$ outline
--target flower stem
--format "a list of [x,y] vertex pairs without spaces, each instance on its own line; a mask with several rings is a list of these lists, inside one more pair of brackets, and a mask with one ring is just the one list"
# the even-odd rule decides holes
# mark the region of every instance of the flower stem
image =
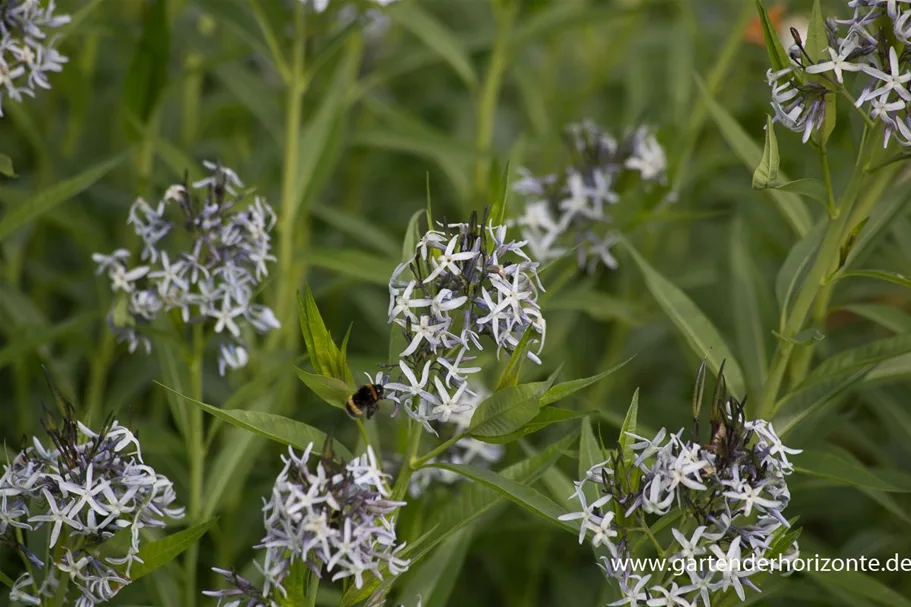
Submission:
[[830,219],[836,219],[838,212],[837,205],[833,188],[830,168],[828,160],[827,149],[825,142],[818,147],[824,182],[827,194],[826,206]]
[[[859,194],[867,187],[868,167],[882,150],[878,149],[876,132],[865,131],[859,159],[839,206],[830,220],[806,278],[800,287],[791,310],[782,312],[786,318],[783,328],[783,336],[790,339],[801,330],[814,303],[827,282],[833,268],[839,261],[839,252],[852,218],[868,215],[869,210],[876,201],[876,197]],[[795,346],[792,341],[780,340],[773,357],[768,375],[759,404],[759,417],[770,419],[778,409],[776,402]]]
[[396,501],[401,500],[407,491],[408,486],[411,476],[418,466],[415,466],[415,457],[419,448],[423,430],[421,425],[409,419],[408,426],[408,444],[402,467],[398,474],[392,494],[391,500]]
[[297,213],[299,204],[297,183],[300,149],[301,116],[306,85],[305,62],[306,39],[305,24],[305,3],[296,2],[294,9],[294,40],[292,50],[292,64],[287,86],[285,128],[281,197],[281,209],[278,227],[280,242],[278,265],[280,269],[280,279],[277,286],[276,314],[285,331],[273,333],[270,342],[274,347],[282,335],[286,336],[285,344],[295,345],[299,332],[293,329],[294,294],[299,284],[297,265],[294,260],[295,242],[295,230],[298,224]]
[[[189,462],[190,484],[189,507],[188,511],[190,524],[197,524],[202,507],[203,489],[203,475],[205,463],[205,451],[203,425],[203,411],[197,407],[191,407],[188,412],[189,426],[187,445]],[[201,402],[203,398],[203,362],[205,342],[204,327],[203,323],[197,323],[192,326],[192,341],[189,359],[190,387],[190,397]],[[198,543],[194,543],[187,551],[185,561],[185,596],[183,604],[190,607],[196,604],[196,578],[199,550]]]
[[476,141],[476,150],[479,155],[475,168],[475,176],[477,196],[482,199],[486,196],[489,178],[491,145],[493,133],[493,126],[497,103],[507,60],[509,35],[515,15],[514,3],[509,2],[507,6],[499,7],[495,4],[494,9],[497,26],[496,35],[487,72],[478,101]]
[[416,458],[412,457],[410,460],[410,467],[413,469],[418,469],[425,465],[430,460],[446,451],[460,440],[468,435],[467,430],[454,436],[441,444],[420,458]]

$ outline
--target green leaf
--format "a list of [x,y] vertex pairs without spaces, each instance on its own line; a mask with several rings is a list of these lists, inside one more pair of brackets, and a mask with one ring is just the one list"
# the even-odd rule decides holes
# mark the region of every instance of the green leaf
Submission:
[[14,170],[12,160],[10,157],[4,154],[0,154],[0,175],[2,175],[10,178],[14,178],[17,176]]
[[[440,510],[430,517],[427,527],[432,530],[426,534],[430,537],[421,547],[420,553],[405,555],[413,557],[411,567],[416,565],[428,552],[460,530],[473,523],[506,499],[483,484],[475,483],[464,487],[454,498],[446,501]],[[556,442],[537,454],[506,468],[499,473],[502,477],[524,484],[531,484],[563,456],[565,450],[575,441],[577,434],[573,433]],[[344,596],[338,607],[351,607],[369,597],[382,585],[377,579],[367,581],[361,590],[351,586]],[[394,576],[385,576],[384,584],[388,586],[394,580]],[[417,542],[408,546],[416,546]]]
[[198,541],[217,521],[216,517],[155,541],[142,543],[139,550],[137,562],[134,563],[131,569],[129,578],[133,583],[172,561],[183,552]]
[[457,532],[439,546],[431,555],[415,569],[409,581],[398,595],[402,607],[418,607],[418,596],[422,599],[421,604],[425,607],[442,607],[446,605],[457,579],[463,568],[473,537],[472,528],[466,528]]
[[821,221],[813,227],[811,231],[793,246],[780,269],[776,278],[775,293],[780,306],[782,322],[787,314],[791,298],[802,282],[810,264],[814,257],[816,252],[822,241],[827,222]]
[[311,572],[302,561],[298,560],[291,565],[287,575],[282,582],[282,586],[285,591],[283,595],[279,592],[279,605],[282,607],[299,607],[307,605],[306,581]]
[[578,532],[578,528],[574,525],[559,520],[559,516],[566,514],[556,503],[532,487],[504,477],[489,469],[463,464],[450,464],[434,463],[429,466],[450,471],[475,481],[493,490],[528,511],[555,524],[560,527],[574,533]]
[[538,431],[550,425],[583,418],[592,414],[592,412],[586,412],[572,411],[555,407],[549,407],[540,409],[539,413],[530,421],[522,426],[517,431],[501,436],[483,438],[484,442],[495,444],[506,444]]
[[399,248],[398,242],[383,230],[378,230],[374,222],[356,213],[326,205],[313,205],[309,211],[312,216],[326,223],[334,230],[348,235],[386,257],[393,259],[398,256]]
[[815,328],[809,328],[799,332],[792,337],[785,336],[773,330],[772,333],[779,339],[785,342],[795,345],[805,345],[814,341],[820,341],[824,339],[825,335]]
[[489,397],[479,405],[472,416],[469,431],[473,436],[480,437],[502,436],[514,432],[537,416],[539,409],[539,401],[542,395],[550,386],[550,381],[512,386],[499,391]]
[[396,262],[392,259],[355,249],[329,248],[309,248],[302,252],[301,258],[314,267],[319,267],[335,273],[353,278],[360,281],[386,286],[389,282],[389,278],[396,266]]
[[547,312],[563,310],[583,312],[595,320],[602,321],[618,321],[631,326],[641,325],[643,321],[643,314],[636,306],[607,293],[589,289],[570,288],[561,291],[545,302],[544,307]]
[[[741,160],[748,170],[754,170],[762,160],[762,151],[735,119],[728,113],[726,109],[715,100],[703,82],[697,78],[697,83],[704,102],[725,140],[732,150]],[[782,214],[799,236],[803,237],[813,226],[812,217],[803,200],[797,194],[771,189],[765,190],[776,203]],[[789,181],[784,173],[779,172],[779,176],[782,181]]]
[[[239,428],[246,430],[275,442],[302,450],[312,443],[315,449],[320,449],[327,438],[326,434],[319,430],[302,422],[275,414],[260,411],[234,410],[224,410],[198,401],[181,394],[157,382],[161,386],[213,416]],[[335,451],[346,459],[351,459],[353,455],[342,445],[336,441],[332,444]]]
[[284,139],[283,132],[283,118],[282,109],[274,97],[262,87],[261,74],[257,74],[253,69],[237,63],[224,63],[211,70],[223,87],[236,97],[251,115],[256,118],[277,145],[281,145]]
[[354,384],[353,376],[349,368],[344,364],[341,353],[332,338],[324,323],[309,286],[307,285],[303,296],[298,292],[298,302],[300,323],[307,350],[312,364],[320,375],[336,378],[350,385]]
[[564,399],[596,383],[624,366],[635,358],[635,354],[626,360],[594,376],[559,383],[547,390],[541,398],[539,405],[544,407]]
[[880,304],[854,304],[841,307],[837,309],[847,311],[867,319],[885,328],[897,333],[911,333],[911,315],[908,314],[892,306]]
[[56,325],[50,326],[30,326],[26,325],[17,327],[15,333],[9,335],[6,345],[0,351],[0,369],[20,359],[45,344],[52,343],[87,324],[91,321],[97,319],[97,313],[90,312],[74,316]]
[[902,274],[896,272],[880,270],[850,270],[839,273],[835,280],[854,277],[875,279],[899,285],[905,287],[911,287],[911,279]]
[[784,437],[812,415],[829,403],[833,403],[835,398],[846,392],[846,390],[859,381],[869,372],[872,366],[867,366],[850,374],[806,381],[793,391],[785,396],[775,405],[774,410],[779,413],[774,417],[774,422],[780,436]]
[[826,204],[828,196],[825,186],[821,181],[813,178],[806,178],[782,183],[770,183],[767,187],[776,189],[782,191],[794,193]]
[[421,217],[426,214],[424,210],[418,210],[412,214],[406,228],[405,237],[403,241],[402,256],[402,263],[406,262],[414,257],[417,244],[421,238],[421,234],[419,222]]
[[807,381],[811,381],[826,377],[841,376],[848,374],[859,368],[903,355],[911,352],[911,333],[878,340],[860,347],[841,352],[828,358],[812,371]]
[[532,337],[537,332],[530,324],[525,330],[519,342],[512,353],[510,353],[506,366],[499,380],[495,391],[499,391],[505,388],[518,385],[519,381],[519,377],[522,365],[526,359]]
[[336,378],[310,373],[299,368],[296,369],[299,379],[318,396],[330,405],[340,409],[346,409],[345,404],[347,400],[356,390],[356,386],[352,384],[348,384]]
[[905,191],[900,190],[889,195],[881,196],[874,206],[869,216],[869,220],[864,224],[844,263],[845,267],[858,263],[862,263],[863,259],[878,245],[882,242],[881,237],[884,232],[893,228],[895,219],[903,212],[911,198],[911,190]]
[[825,50],[828,45],[826,30],[820,4],[820,0],[814,0],[810,16],[807,32],[807,38],[805,42],[804,47],[808,55],[814,62],[818,62],[826,56]]
[[428,47],[440,55],[453,69],[460,77],[469,89],[474,89],[477,85],[477,79],[469,55],[463,47],[458,37],[447,27],[419,5],[413,2],[397,3],[387,12],[390,16],[418,38]]
[[778,145],[774,130],[774,124],[771,117],[767,116],[765,135],[765,142],[762,157],[760,162],[753,174],[752,187],[758,189],[769,187],[769,185],[778,181],[779,175],[780,158],[778,149]]
[[490,222],[494,225],[501,225],[506,221],[508,197],[510,190],[510,164],[508,161],[501,174],[491,171],[491,178],[496,180],[491,192],[491,198],[493,202],[490,211]]
[[748,246],[749,240],[745,220],[739,214],[731,224],[730,248],[731,270],[731,299],[734,309],[738,311],[734,316],[735,335],[740,358],[744,365],[744,372],[750,388],[755,391],[765,382],[768,359],[766,339],[767,335],[760,306],[760,294],[759,289],[764,287],[759,271]]
[[12,588],[14,584],[14,580],[9,577],[0,570],[0,584],[6,585],[7,587]]
[[[135,47],[123,86],[123,107],[128,113],[128,120],[131,115],[143,125],[148,124],[153,113],[157,107],[168,80],[168,68],[170,61],[170,30],[168,18],[168,6],[166,0],[151,0],[143,4],[142,33]],[[133,129],[127,129],[134,138],[139,134]]]
[[895,492],[906,493],[911,492],[911,474],[899,470],[870,468],[854,462],[849,461],[831,453],[812,450],[807,450],[794,457],[793,463],[795,471],[809,475],[827,479],[862,488],[888,492]]
[[647,287],[663,310],[682,334],[698,357],[707,359],[710,367],[715,374],[719,372],[721,361],[725,361],[725,377],[733,394],[745,394],[745,386],[739,365],[717,330],[711,322],[685,293],[651,267],[632,246],[628,241],[624,240],[627,249],[643,273]]
[[623,460],[628,463],[634,461],[632,446],[635,439],[628,435],[637,433],[638,407],[639,391],[638,387],[634,393],[629,407],[623,423],[620,429],[618,440],[622,454]]
[[[578,475],[578,479],[584,479],[592,467],[605,461],[605,457],[600,445],[594,433],[591,420],[585,417],[582,421],[579,448]],[[585,494],[589,504],[598,498],[598,494],[597,487],[591,483],[587,483],[583,488]]]
[[300,150],[293,196],[295,206],[292,210],[295,216],[301,208],[311,204],[315,196],[314,183],[319,182],[315,178],[334,134],[353,98],[350,92],[355,82],[360,64],[363,42],[360,36],[352,36],[348,39],[346,51],[339,65],[335,66],[333,79],[308,123],[302,128],[300,134]]
[[9,211],[0,220],[0,240],[4,239],[18,229],[51,211],[58,205],[71,199],[87,189],[103,177],[123,160],[123,153],[90,168],[76,176],[58,183],[38,193]]
[[790,61],[778,35],[776,27],[770,18],[762,0],[756,0],[756,4],[770,62],[773,71],[778,71],[790,66]]

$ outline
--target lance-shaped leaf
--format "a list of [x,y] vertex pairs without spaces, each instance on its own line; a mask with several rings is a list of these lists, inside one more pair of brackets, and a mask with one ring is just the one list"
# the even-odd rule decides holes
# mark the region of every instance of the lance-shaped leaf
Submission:
[[544,407],[564,399],[579,391],[598,382],[630,362],[636,356],[634,355],[624,361],[594,376],[559,383],[548,389],[541,398],[539,406]]
[[768,187],[772,184],[777,183],[779,176],[780,159],[777,140],[774,129],[774,124],[771,117],[767,116],[767,120],[765,130],[765,142],[762,157],[760,162],[753,173],[752,188],[761,189]]
[[537,415],[531,420],[514,432],[500,436],[490,437],[484,437],[483,441],[488,443],[497,444],[506,444],[512,442],[530,434],[537,432],[551,425],[579,419],[583,418],[592,414],[594,412],[586,411],[572,411],[555,407],[548,407],[546,408],[541,408]]
[[528,511],[553,523],[572,533],[578,532],[578,526],[558,520],[560,515],[566,514],[561,507],[547,497],[532,487],[504,477],[491,470],[475,466],[460,464],[440,464],[434,463],[432,467],[450,471],[475,481],[493,490]]
[[[312,442],[316,448],[320,448],[325,442],[327,435],[321,431],[302,422],[275,414],[257,411],[235,410],[224,410],[193,399],[177,392],[160,383],[159,385],[210,414],[237,427],[247,430],[270,440],[302,450]],[[336,441],[332,444],[335,451],[347,459],[352,459],[352,454],[342,445]]]
[[132,565],[129,578],[133,582],[149,574],[172,561],[183,552],[198,541],[217,521],[217,517],[207,521],[203,522],[155,541],[142,543],[137,556],[142,559]]
[[718,331],[711,322],[684,292],[656,271],[632,246],[628,241],[624,240],[627,249],[641,270],[648,288],[665,313],[684,336],[691,347],[698,357],[706,358],[712,371],[717,374],[720,369],[722,361],[726,361],[725,369],[727,382],[733,394],[740,395],[745,394],[745,385],[740,367]]
[[329,404],[337,408],[344,409],[348,397],[354,393],[356,389],[355,384],[348,384],[339,379],[311,373],[298,368],[296,369],[299,379],[318,396]]
[[900,470],[871,468],[845,459],[835,454],[813,450],[807,450],[793,457],[793,464],[796,472],[819,477],[862,488],[877,490],[887,492],[897,492],[906,493],[911,492],[911,474]]
[[350,385],[354,384],[353,376],[344,359],[344,354],[335,343],[324,323],[308,284],[303,295],[298,293],[300,324],[306,347],[311,361],[318,373],[323,376],[336,378]]
[[552,380],[539,382],[508,387],[495,393],[480,404],[473,414],[469,428],[469,433],[477,438],[502,436],[515,431],[531,420],[538,414],[540,398],[551,385]]

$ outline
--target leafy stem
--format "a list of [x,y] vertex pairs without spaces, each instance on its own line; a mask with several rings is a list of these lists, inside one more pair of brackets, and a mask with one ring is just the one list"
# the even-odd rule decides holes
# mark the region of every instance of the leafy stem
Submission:
[[447,450],[454,445],[460,440],[468,436],[469,432],[466,430],[456,435],[442,443],[420,458],[410,458],[410,467],[413,469],[418,469],[424,466],[429,461]]
[[[189,517],[191,524],[199,523],[200,513],[202,508],[203,480],[205,461],[205,439],[203,429],[203,411],[197,407],[193,407],[188,410],[189,420],[189,430],[186,437],[190,476]],[[192,340],[189,354],[190,388],[190,397],[197,401],[203,401],[203,363],[205,344],[204,324],[195,322],[192,326]],[[185,559],[185,595],[184,604],[190,606],[196,604],[196,573],[198,558],[198,543],[194,543],[187,551]]]

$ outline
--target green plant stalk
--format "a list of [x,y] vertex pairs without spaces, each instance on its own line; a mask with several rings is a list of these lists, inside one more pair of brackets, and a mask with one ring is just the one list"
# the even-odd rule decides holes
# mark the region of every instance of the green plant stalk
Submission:
[[[784,337],[791,338],[800,331],[816,299],[831,273],[832,264],[837,262],[842,241],[848,230],[851,217],[867,215],[875,200],[874,196],[859,198],[868,174],[867,169],[876,155],[878,134],[865,131],[860,158],[834,217],[829,223],[819,248],[805,280],[799,290],[784,327]],[[777,410],[776,401],[795,346],[792,342],[780,340],[773,357],[758,409],[760,418],[770,419]],[[861,204],[854,208],[859,199]]]
[[199,123],[199,114],[203,75],[200,71],[203,60],[202,54],[195,51],[189,51],[185,61],[185,68],[188,73],[184,83],[182,94],[182,104],[180,134],[180,140],[183,147],[189,150],[196,137]]
[[[187,437],[187,450],[189,462],[190,484],[189,507],[188,512],[190,525],[199,523],[202,506],[205,458],[205,444],[203,411],[197,407],[189,407],[189,431]],[[204,326],[200,323],[193,324],[191,350],[189,359],[191,380],[190,397],[198,401],[203,401],[203,363],[205,344]],[[188,607],[196,605],[196,574],[199,550],[197,541],[187,549],[185,561],[185,596],[183,604]]]
[[[879,200],[882,193],[895,176],[896,168],[891,170],[879,169],[884,172],[877,176],[876,181],[869,187],[865,189],[863,198],[849,221],[849,226],[857,225],[866,215],[861,216],[861,213],[870,208]],[[791,365],[790,378],[792,385],[798,384],[807,377],[816,343],[813,339],[811,342],[798,349],[794,355]],[[821,330],[829,312],[829,307],[834,287],[833,282],[827,282],[821,289],[816,302],[813,307],[811,325]],[[829,275],[838,270],[836,258],[829,270]]]
[[107,327],[105,323],[102,323],[99,345],[91,365],[89,380],[85,401],[87,407],[84,419],[84,423],[91,428],[97,414],[101,409],[115,344],[113,334]]
[[296,301],[294,294],[299,283],[294,255],[296,248],[295,235],[299,202],[296,197],[296,185],[300,153],[300,136],[304,95],[306,90],[305,59],[306,44],[305,29],[305,5],[296,1],[294,12],[294,39],[292,51],[292,65],[287,89],[284,145],[281,194],[281,207],[278,228],[280,239],[280,247],[278,261],[280,276],[278,283],[275,307],[277,316],[285,331],[273,332],[269,343],[274,348],[283,345],[294,346],[300,333],[293,329]]
[[452,437],[435,448],[420,458],[416,458],[412,457],[410,460],[410,468],[414,470],[421,468],[430,460],[446,451],[460,440],[468,436],[469,432],[465,431]]
[[304,607],[314,607],[317,603],[317,598],[320,581],[320,577],[308,568],[307,567],[306,579]]
[[[731,66],[744,41],[744,32],[755,12],[754,4],[744,1],[743,6],[719,55],[706,80],[706,88],[710,93],[715,94],[728,74]],[[674,192],[680,190],[685,172],[684,168],[691,157],[703,125],[708,117],[708,108],[702,100],[696,100],[687,123],[688,127],[685,132],[681,153],[674,164],[676,172],[672,180]]]
[[838,213],[836,199],[832,184],[830,165],[829,165],[826,145],[823,144],[818,147],[823,178],[827,194],[826,207],[830,219],[834,219]]
[[494,120],[500,91],[508,57],[509,45],[509,38],[516,11],[510,2],[508,6],[499,7],[493,6],[497,23],[497,31],[486,76],[479,96],[477,114],[476,151],[479,155],[475,168],[476,193],[480,200],[484,200],[487,194],[490,166],[490,159]]
[[412,473],[420,466],[415,466],[415,457],[419,448],[423,430],[422,426],[410,419],[408,425],[408,443],[403,465],[396,479],[390,500],[395,501],[401,500],[405,496]]

